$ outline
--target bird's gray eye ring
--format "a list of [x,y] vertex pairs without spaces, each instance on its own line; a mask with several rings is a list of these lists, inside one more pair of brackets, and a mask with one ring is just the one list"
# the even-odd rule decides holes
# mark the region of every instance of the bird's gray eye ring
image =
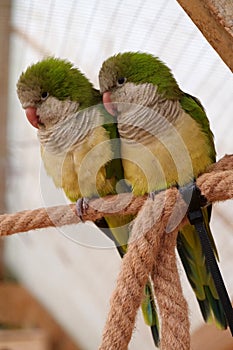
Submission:
[[118,86],[122,86],[126,81],[126,78],[124,77],[119,77],[117,80],[117,84]]
[[41,100],[46,100],[48,98],[49,94],[47,91],[45,91],[41,93]]

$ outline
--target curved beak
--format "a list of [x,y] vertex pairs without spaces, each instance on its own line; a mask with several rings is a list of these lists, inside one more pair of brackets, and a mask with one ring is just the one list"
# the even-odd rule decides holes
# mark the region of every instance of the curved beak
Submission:
[[103,93],[103,102],[104,106],[108,113],[114,116],[116,116],[117,110],[115,105],[114,107],[114,103],[111,100],[111,92],[107,91]]
[[39,118],[36,113],[36,108],[34,107],[28,107],[25,109],[26,115],[26,116],[28,120],[31,124],[34,127],[38,129],[39,127]]

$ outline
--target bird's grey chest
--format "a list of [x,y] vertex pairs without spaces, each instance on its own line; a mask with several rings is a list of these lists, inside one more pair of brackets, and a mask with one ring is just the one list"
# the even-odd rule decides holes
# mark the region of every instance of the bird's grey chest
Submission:
[[153,138],[155,143],[155,139],[169,133],[169,131],[174,125],[181,112],[181,108],[179,102],[166,99],[157,92],[157,87],[151,84],[143,84],[137,85],[130,83],[128,83],[125,89],[127,89],[127,99],[126,96],[126,90],[121,92],[121,96],[118,97],[119,102],[118,109],[118,127],[120,136],[132,143],[133,141],[145,143],[150,143]]
[[[85,110],[77,111],[78,102],[68,101],[60,101],[60,103],[54,100],[49,102],[50,104],[40,109],[39,113],[45,118],[47,118],[49,127],[42,128],[38,131],[38,135],[41,145],[49,152],[56,154],[66,153],[73,150],[84,141],[88,134],[90,134],[95,127],[102,123],[101,116],[96,107],[91,107]],[[49,123],[50,119],[53,121]]]

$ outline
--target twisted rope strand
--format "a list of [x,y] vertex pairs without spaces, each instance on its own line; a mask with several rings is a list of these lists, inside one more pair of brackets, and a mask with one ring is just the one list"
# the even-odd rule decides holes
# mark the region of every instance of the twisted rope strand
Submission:
[[[160,194],[156,197],[155,201],[148,200],[144,205],[136,218],[128,251],[123,260],[120,272],[115,290],[112,295],[110,303],[110,309],[103,333],[102,342],[98,350],[116,349],[123,350],[127,349],[132,333],[135,321],[137,311],[143,296],[143,288],[147,280],[150,273],[152,273],[157,300],[162,319],[162,327],[161,350],[181,349],[186,350],[190,349],[190,340],[188,310],[187,303],[183,296],[176,263],[175,248],[178,229],[188,221],[185,216],[173,232],[165,234],[168,222],[174,206],[182,211],[184,203],[178,193],[177,189],[168,189],[165,195],[168,200],[162,204]],[[225,156],[217,165],[216,172],[212,166],[211,173],[202,175],[197,181],[197,184],[209,202],[224,200],[229,199],[233,197],[233,156],[227,156],[227,163]],[[222,172],[221,165],[224,169]],[[161,205],[163,209],[161,213]]]
[[[122,262],[121,270],[117,282],[116,288],[112,295],[110,303],[110,309],[106,324],[103,333],[102,342],[99,350],[126,350],[131,337],[137,312],[143,297],[143,289],[154,264],[155,258],[158,254],[164,234],[165,229],[169,220],[171,214],[170,207],[175,205],[177,198],[177,189],[173,188],[156,196],[156,202],[150,199],[146,201],[139,213],[132,229],[132,235],[128,246],[128,250]],[[181,206],[186,205],[181,199],[179,205]]]
[[[75,224],[81,222],[76,213],[76,204],[70,204],[68,205],[63,205],[45,208],[40,208],[32,210],[27,210],[10,214],[6,214],[0,215],[0,236],[4,236],[22,232],[26,232],[32,230],[50,227],[58,227],[66,225]],[[107,214],[108,216],[121,215],[136,214],[148,196],[134,197],[130,194],[126,193],[123,194],[106,196],[105,198],[94,199],[90,201],[89,206],[83,216],[84,221],[90,220],[94,222]]]
[[190,325],[188,315],[188,306],[183,294],[176,262],[176,258],[175,251],[177,235],[177,229],[175,232],[164,235],[155,264],[154,263],[151,276],[154,283],[154,289],[162,321],[161,334],[161,341],[160,346],[161,350],[185,350],[190,349],[190,335],[189,331]]
[[[35,229],[73,224],[80,222],[75,213],[75,204],[67,205],[23,211],[17,213],[0,215],[0,236],[9,235],[21,232],[26,232]],[[233,197],[233,190],[232,186],[233,180],[233,155],[226,155],[221,160],[210,167],[208,172],[204,174],[197,179],[197,184],[201,189],[202,192],[210,202],[229,199]],[[106,215],[135,215],[139,210],[148,196],[135,197],[128,193],[124,193],[99,199],[90,200],[89,207],[83,217],[84,221],[87,220],[95,221]]]
[[47,208],[41,208],[33,210],[27,210],[11,214],[4,214],[0,216],[0,235],[4,236],[36,229],[64,225],[69,222],[69,224],[78,223],[79,221],[77,216],[74,212],[74,205],[69,206],[58,206]]
[[[117,285],[110,302],[110,309],[103,333],[102,342],[98,350],[123,350],[127,349],[135,323],[136,314],[142,300],[144,286],[150,274],[152,273],[160,311],[162,318],[162,337],[161,344],[162,350],[179,349],[189,350],[190,346],[189,326],[187,304],[183,297],[176,265],[174,251],[178,229],[187,222],[186,215],[173,229],[171,233],[165,233],[170,223],[174,209],[182,213],[186,205],[183,201],[176,188],[171,188],[158,194],[153,202],[150,198],[145,202],[146,196],[140,197],[132,197],[129,193],[91,201],[83,219],[95,221],[105,215],[124,215],[135,214],[139,211],[132,229],[132,235],[130,239],[128,251],[123,260],[121,270],[117,281]],[[80,222],[75,213],[75,205],[39,209],[13,214],[0,216],[0,235],[6,235],[38,228],[53,226],[59,226]],[[233,197],[233,155],[225,157],[217,163],[210,167],[209,171],[197,179],[197,184],[209,202],[225,200]]]
[[[183,223],[185,222],[184,214],[187,210],[185,204],[179,201],[179,195],[177,192],[177,201],[178,205],[171,207],[167,207],[167,211],[171,212],[171,217],[161,240],[159,249],[152,268],[151,277],[153,281],[155,295],[162,322],[161,333],[161,339],[160,346],[161,350],[185,350],[190,349],[190,334],[189,330],[190,326],[188,315],[188,305],[183,295],[177,267],[175,251],[178,231],[176,226],[180,224],[180,219],[184,218]],[[174,231],[170,231],[172,227]]]
[[[58,227],[65,225],[76,224],[81,220],[77,217],[74,204],[69,205],[57,206],[46,208],[41,208],[33,210],[27,210],[15,213],[0,215],[0,236],[4,236],[27,231],[44,228],[57,226]],[[129,195],[125,193],[114,196],[107,196],[103,199],[95,199],[90,201],[89,207],[83,217],[85,221],[88,220],[95,221],[106,215],[111,216],[116,215],[135,215],[146,200],[146,196],[138,197],[131,197],[132,201],[125,207],[118,209],[119,205],[124,199],[129,197]],[[202,192],[210,202],[227,200],[233,197],[233,190],[232,186],[233,182],[233,171],[223,171],[207,173],[197,179],[197,185],[201,188]],[[114,207],[112,204],[112,199],[116,197],[118,198],[114,201]],[[93,208],[101,208],[98,210]],[[105,203],[103,207],[103,202]]]

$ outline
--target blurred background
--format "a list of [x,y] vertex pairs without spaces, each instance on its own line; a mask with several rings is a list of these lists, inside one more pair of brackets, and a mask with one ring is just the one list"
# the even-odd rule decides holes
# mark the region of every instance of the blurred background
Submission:
[[[233,78],[230,70],[183,10],[176,0],[114,0],[110,1],[102,0],[39,0],[0,0],[1,28],[0,34],[2,50],[0,54],[2,63],[1,70],[1,119],[1,212],[13,212],[45,206],[68,203],[61,191],[55,189],[53,183],[46,175],[40,160],[40,152],[36,132],[27,121],[16,94],[16,83],[22,71],[45,56],[50,55],[68,59],[81,69],[98,89],[98,73],[102,63],[106,58],[116,53],[130,50],[149,52],[161,58],[172,70],[181,88],[200,99],[206,110],[215,139],[218,159],[233,150],[232,112],[233,108]],[[4,238],[1,256],[7,271],[45,308],[73,343],[73,349],[97,350],[109,305],[109,299],[113,290],[120,267],[120,259],[110,242],[90,223],[64,228],[35,231]],[[220,256],[220,266],[229,294],[233,297],[232,253],[233,249],[233,202],[229,201],[214,205],[211,226]],[[178,261],[185,295],[189,304],[192,333],[199,332],[203,324],[197,303],[183,273],[180,263]],[[145,325],[139,312],[136,326],[129,349],[153,349],[150,331]],[[229,337],[229,331],[225,331],[224,336]],[[10,296],[6,292],[5,299]],[[218,349],[223,349],[220,344]]]

